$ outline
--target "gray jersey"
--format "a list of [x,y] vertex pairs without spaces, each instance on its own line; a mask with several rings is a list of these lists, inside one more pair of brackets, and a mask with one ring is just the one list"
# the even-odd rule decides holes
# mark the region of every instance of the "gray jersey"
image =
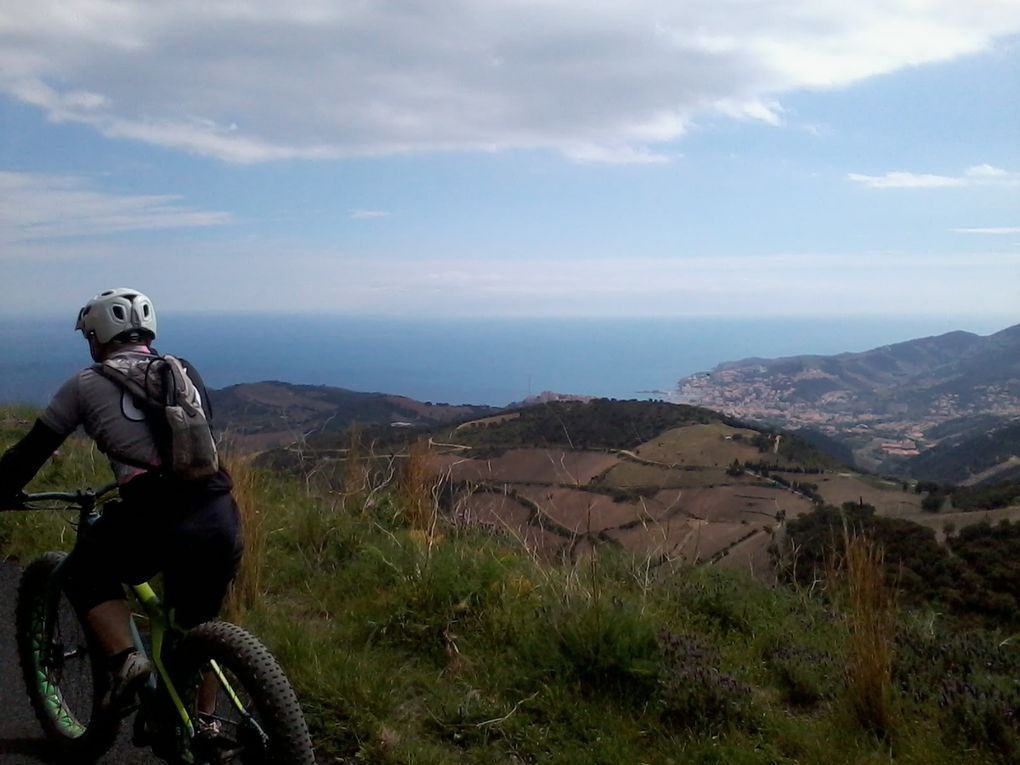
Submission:
[[[69,436],[80,424],[103,453],[108,455],[117,481],[123,483],[143,471],[140,464],[158,468],[160,464],[159,450],[147,423],[145,413],[137,407],[131,396],[123,389],[91,368],[86,368],[70,379],[61,387],[39,419],[49,428],[64,437]],[[117,460],[116,456],[129,460],[136,465],[129,465]]]

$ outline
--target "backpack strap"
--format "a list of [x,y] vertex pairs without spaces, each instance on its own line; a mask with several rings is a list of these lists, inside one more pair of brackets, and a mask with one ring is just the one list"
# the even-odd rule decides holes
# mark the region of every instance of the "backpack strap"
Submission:
[[157,361],[164,361],[163,357],[157,354],[152,354],[152,358],[136,359],[135,364],[147,363],[142,381],[130,376],[128,364],[118,363],[119,356],[93,365],[92,369],[128,393],[145,416],[145,421],[152,435],[160,457],[160,465],[154,465],[114,452],[108,452],[108,456],[124,464],[148,471],[171,472],[172,456],[170,451],[168,427],[164,419],[163,414],[165,404],[160,400],[167,390],[167,381],[166,377],[168,364],[164,363],[153,369]]

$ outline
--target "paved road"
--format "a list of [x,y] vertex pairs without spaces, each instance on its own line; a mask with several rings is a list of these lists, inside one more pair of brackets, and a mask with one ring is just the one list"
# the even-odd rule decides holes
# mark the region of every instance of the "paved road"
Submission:
[[[4,765],[38,765],[55,761],[47,755],[46,743],[31,710],[20,674],[14,638],[14,610],[17,584],[21,570],[7,562],[0,561],[0,762]],[[131,719],[128,719],[114,749],[99,761],[103,765],[156,765],[162,762],[147,751],[134,748],[129,741]]]

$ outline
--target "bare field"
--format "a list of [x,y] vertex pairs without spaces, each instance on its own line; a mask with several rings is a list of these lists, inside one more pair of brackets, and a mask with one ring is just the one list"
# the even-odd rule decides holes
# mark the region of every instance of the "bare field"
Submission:
[[665,502],[669,496],[682,513],[714,523],[723,522],[739,523],[743,521],[758,523],[776,519],[777,514],[783,510],[790,519],[812,510],[810,501],[784,489],[769,487],[747,486],[724,486],[713,488],[702,488],[683,491],[678,499],[675,492],[662,492],[655,498]]
[[679,469],[637,463],[624,460],[614,467],[603,478],[604,484],[623,488],[634,487],[688,488],[730,483],[737,479],[727,476],[724,469],[714,468],[704,468],[691,470]]
[[[770,456],[762,454],[748,442],[756,433],[750,430],[736,428],[719,423],[691,425],[668,430],[637,448],[635,452],[643,458],[668,464],[705,466],[726,468],[735,459],[741,461],[755,461]],[[732,439],[736,434],[747,441]]]
[[477,492],[458,501],[458,514],[464,522],[478,524],[506,534],[520,542],[530,550],[546,553],[555,553],[570,539],[552,532],[543,527],[540,518],[532,520],[532,510],[508,495],[492,492]]
[[646,528],[640,527],[613,530],[606,532],[606,536],[616,541],[627,550],[640,556],[677,558],[689,563],[695,563],[712,559],[753,531],[753,527],[740,523],[710,522],[689,518],[676,518],[667,523],[650,525]]
[[437,455],[434,459],[438,469],[449,473],[453,481],[489,481],[511,483],[559,484],[581,486],[619,463],[619,458],[610,453],[538,449],[519,449],[508,451],[498,457],[483,460],[447,455]]
[[[561,526],[577,534],[593,533],[619,527],[643,518],[650,519],[654,517],[645,505],[635,502],[615,502],[607,495],[571,489],[529,486],[517,488],[520,494],[533,502],[548,516]],[[657,515],[662,515],[662,509],[657,507],[653,511]]]
[[772,583],[777,580],[768,550],[774,536],[765,528],[757,527],[751,536],[736,543],[722,558],[717,561],[718,565],[742,571],[759,580]]
[[948,524],[958,529],[965,526],[985,522],[994,525],[1004,520],[1016,522],[1020,522],[1020,505],[1011,507],[985,511],[933,513],[921,512],[903,517],[918,524],[932,528],[936,533],[937,538],[941,543],[945,538],[945,529]]
[[[750,439],[754,432],[721,425],[698,425],[668,431],[635,450],[635,455],[543,449],[515,449],[487,461],[454,454],[432,456],[437,469],[448,471],[454,482],[485,482],[505,487],[503,491],[488,489],[463,494],[454,504],[460,519],[495,529],[524,544],[533,554],[546,558],[579,558],[607,540],[640,557],[672,559],[732,567],[771,583],[775,577],[768,551],[775,533],[782,533],[782,518],[792,519],[813,510],[811,501],[780,486],[763,486],[760,479],[745,475],[731,477],[724,472],[732,461],[758,461],[764,456],[748,443],[732,440],[734,433]],[[850,473],[808,474],[776,471],[788,480],[814,483],[828,505],[862,501],[875,506],[879,515],[908,519],[934,529],[941,539],[947,523],[958,527],[982,521],[1020,520],[1020,507],[991,512],[930,514],[920,511],[922,496],[902,489],[901,483]],[[612,496],[584,488],[597,478],[601,487],[642,490],[643,497],[617,503]]]
[[749,486],[661,490],[651,497],[629,502],[615,502],[609,496],[580,489],[529,483],[508,485],[505,491],[477,491],[456,501],[457,514],[462,520],[500,530],[521,541],[533,552],[542,556],[581,555],[600,539],[615,542],[637,556],[678,558],[691,563],[711,561],[748,570],[758,569],[763,576],[768,569],[767,547],[781,510],[790,518],[810,510],[810,502],[785,490],[771,487]]
[[900,483],[887,481],[881,479],[844,473],[837,474],[805,475],[791,473],[785,476],[791,480],[818,484],[818,491],[827,503],[839,507],[845,502],[862,502],[875,506],[877,514],[892,517],[903,517],[920,512],[922,496],[910,491],[904,492]]
[[498,424],[520,418],[520,412],[515,412],[506,414],[496,415],[467,422],[460,424],[455,428],[455,432],[474,427],[484,427],[491,424]]

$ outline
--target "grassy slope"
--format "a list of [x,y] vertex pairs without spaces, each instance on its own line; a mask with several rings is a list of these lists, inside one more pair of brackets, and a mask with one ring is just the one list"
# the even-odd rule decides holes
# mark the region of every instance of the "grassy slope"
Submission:
[[[843,612],[802,591],[764,589],[735,574],[668,563],[650,570],[645,560],[607,552],[568,568],[541,566],[513,546],[472,531],[448,526],[421,507],[428,486],[413,482],[319,499],[303,483],[274,474],[252,472],[237,466],[252,540],[241,584],[257,583],[232,605],[233,615],[262,637],[281,660],[299,691],[320,750],[370,763],[832,763],[1003,763],[965,721],[954,725],[935,704],[896,697],[895,724],[884,740],[862,727],[846,692],[849,623]],[[6,549],[25,559],[42,549],[68,545],[70,530],[57,516],[0,515],[0,537]],[[85,443],[71,443],[34,486],[66,488],[103,481],[101,462]],[[24,426],[24,416],[0,418],[0,447]]]

